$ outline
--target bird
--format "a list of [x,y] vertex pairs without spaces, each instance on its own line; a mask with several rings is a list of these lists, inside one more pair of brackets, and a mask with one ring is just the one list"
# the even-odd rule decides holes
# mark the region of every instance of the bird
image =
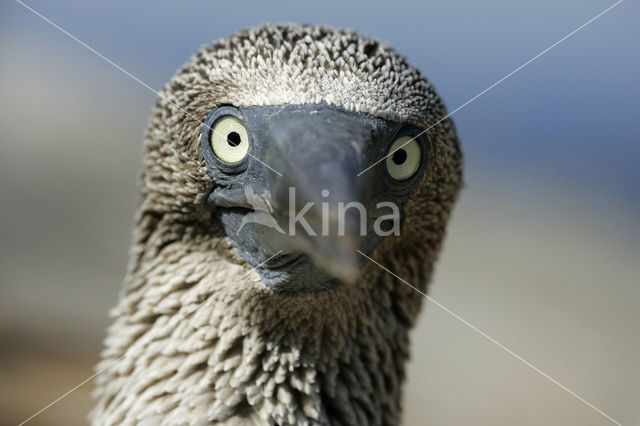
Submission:
[[[99,360],[90,422],[95,425],[161,424],[166,425],[241,424],[270,425],[396,425],[402,422],[402,390],[410,354],[410,331],[416,323],[433,271],[463,179],[463,157],[456,129],[439,94],[420,71],[386,43],[357,32],[322,25],[262,24],[205,45],[180,68],[160,92],[144,136],[138,198],[128,267]],[[246,218],[257,212],[246,195],[258,194],[283,231]]]

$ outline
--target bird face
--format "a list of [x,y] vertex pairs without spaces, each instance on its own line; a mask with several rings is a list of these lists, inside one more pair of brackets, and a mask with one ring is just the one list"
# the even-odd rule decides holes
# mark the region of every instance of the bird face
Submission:
[[[212,109],[202,125],[201,148],[208,174],[214,188],[206,200],[214,217],[243,258],[256,268],[264,284],[274,291],[289,292],[314,292],[328,290],[355,279],[359,273],[362,257],[358,251],[368,254],[386,238],[398,237],[404,217],[404,206],[412,190],[428,167],[429,140],[416,127],[322,103],[316,104],[235,107],[219,106]],[[379,161],[378,165],[365,171],[369,166]]]
[[433,86],[406,59],[381,42],[350,32],[321,26],[264,25],[205,46],[177,72],[164,89],[153,112],[145,140],[140,202],[132,271],[151,261],[167,263],[167,252],[178,249],[257,269],[249,281],[261,291],[263,284],[275,292],[312,293],[338,288],[365,289],[380,285],[384,271],[365,264],[359,250],[420,287],[427,284],[445,232],[446,225],[462,183],[462,158],[455,128]]

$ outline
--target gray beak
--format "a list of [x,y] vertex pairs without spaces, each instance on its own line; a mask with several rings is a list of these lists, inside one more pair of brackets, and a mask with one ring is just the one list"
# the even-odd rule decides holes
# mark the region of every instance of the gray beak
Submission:
[[330,274],[344,281],[353,280],[359,273],[362,258],[357,252],[367,231],[367,207],[366,180],[357,177],[358,172],[366,167],[366,155],[372,132],[357,118],[341,111],[328,109],[310,115],[308,111],[280,113],[268,122],[267,139],[269,148],[264,157],[267,164],[279,171],[282,176],[272,172],[268,174],[268,186],[272,195],[271,201],[274,211],[288,236],[283,242],[291,248],[307,253],[318,266]]
[[[207,133],[203,131],[202,144],[205,161],[216,186],[209,198],[217,219],[242,256],[255,266],[260,264],[260,274],[266,285],[275,290],[292,292],[323,290],[355,279],[360,273],[362,258],[358,251],[371,252],[386,234],[375,227],[389,218],[378,210],[378,204],[393,199],[402,201],[402,193],[391,194],[384,167],[358,176],[372,161],[384,157],[390,140],[402,125],[372,116],[322,104],[276,106],[253,106],[236,109],[229,107],[229,112],[239,114],[250,131],[251,144],[250,153],[239,165],[230,168],[220,164],[208,145]],[[264,264],[274,253],[279,253],[277,258]],[[392,217],[402,219],[398,208]],[[223,106],[219,114],[226,113]]]

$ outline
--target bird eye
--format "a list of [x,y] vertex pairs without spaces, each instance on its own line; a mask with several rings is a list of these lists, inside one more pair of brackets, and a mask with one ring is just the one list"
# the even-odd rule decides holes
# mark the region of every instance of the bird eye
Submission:
[[412,136],[402,136],[393,143],[389,151],[389,154],[386,159],[386,166],[389,173],[392,178],[399,181],[407,180],[414,175],[420,166],[421,156],[421,148],[418,142]]
[[210,137],[211,146],[216,156],[222,161],[226,163],[237,163],[245,158],[249,149],[249,138],[246,128],[240,120],[232,116],[227,116],[218,120],[211,130]]

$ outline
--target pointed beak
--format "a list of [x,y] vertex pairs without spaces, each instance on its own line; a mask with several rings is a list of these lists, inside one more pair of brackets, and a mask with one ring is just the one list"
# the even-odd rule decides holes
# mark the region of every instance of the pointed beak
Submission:
[[366,154],[371,143],[371,132],[360,120],[341,111],[328,109],[317,114],[301,113],[280,114],[270,121],[268,131],[271,148],[265,154],[266,162],[274,166],[282,175],[269,173],[269,185],[274,213],[286,222],[282,225],[289,237],[286,241],[290,248],[307,253],[316,264],[330,274],[344,281],[350,281],[358,277],[362,259],[357,252],[367,231],[368,186],[366,179],[357,176],[358,172],[366,167]]
[[241,179],[232,179],[221,173],[217,175],[218,184],[209,197],[210,203],[217,208],[216,217],[242,256],[256,264],[274,253],[281,253],[280,257],[261,269],[262,278],[270,288],[282,291],[309,291],[331,288],[330,282],[351,282],[361,274],[362,257],[358,252],[370,253],[385,235],[377,231],[377,203],[389,197],[383,174],[378,170],[358,176],[369,164],[372,157],[380,158],[388,132],[394,132],[393,128],[387,128],[375,117],[325,105],[289,105],[284,108],[272,107],[249,107],[242,112],[251,124],[252,154],[248,160]]

